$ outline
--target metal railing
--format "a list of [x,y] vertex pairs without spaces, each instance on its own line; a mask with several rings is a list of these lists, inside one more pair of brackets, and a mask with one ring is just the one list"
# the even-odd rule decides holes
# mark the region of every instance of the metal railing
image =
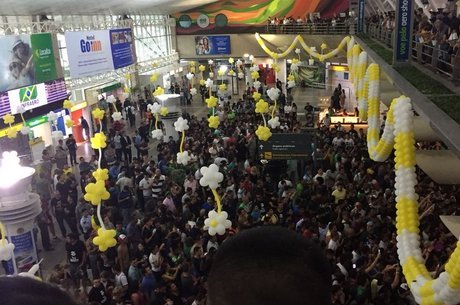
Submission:
[[328,23],[307,23],[303,24],[297,24],[275,25],[270,24],[266,26],[266,33],[271,34],[299,34],[322,35],[344,35],[354,33],[355,29],[355,25],[347,23],[338,23],[334,24]]
[[[442,50],[439,45],[435,46],[431,45],[431,43],[422,43],[415,40],[412,41],[412,55],[411,53],[412,60],[429,67],[439,73],[451,79],[460,80],[460,54],[455,55],[450,53],[446,50]],[[381,42],[387,46],[393,49],[394,30],[384,28],[376,24],[368,24],[366,27],[367,34],[371,37]]]

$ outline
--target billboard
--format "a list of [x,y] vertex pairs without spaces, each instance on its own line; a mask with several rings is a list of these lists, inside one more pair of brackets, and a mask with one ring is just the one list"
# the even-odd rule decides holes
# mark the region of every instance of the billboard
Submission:
[[273,160],[284,160],[305,159],[310,157],[313,151],[313,138],[311,133],[279,133],[277,134],[273,134],[269,140],[265,142],[260,141],[258,144],[259,155],[260,159]]
[[44,83],[28,86],[10,91],[0,92],[0,117],[8,113],[17,114],[17,105],[22,105],[27,111],[38,107],[52,103],[59,102],[67,98],[67,91],[64,79],[55,79],[57,80],[48,81]]
[[208,55],[231,54],[230,35],[224,36],[195,36],[196,55]]
[[70,74],[72,78],[78,78],[90,76],[114,70],[120,68],[128,66],[134,63],[135,56],[134,54],[133,35],[131,29],[116,29],[112,30],[103,30],[79,32],[66,32],[65,37],[70,70]]
[[52,42],[52,37],[50,33],[40,33],[42,34],[22,35],[11,35],[0,38],[0,92],[6,91],[35,84],[40,83],[57,78],[56,68]]

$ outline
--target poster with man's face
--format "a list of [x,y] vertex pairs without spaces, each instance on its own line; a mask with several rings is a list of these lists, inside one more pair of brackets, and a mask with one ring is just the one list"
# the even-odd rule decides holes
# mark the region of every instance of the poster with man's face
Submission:
[[32,48],[30,35],[13,35],[11,36],[5,36],[1,38],[0,51],[0,91],[5,91],[30,85],[35,83],[35,73]]

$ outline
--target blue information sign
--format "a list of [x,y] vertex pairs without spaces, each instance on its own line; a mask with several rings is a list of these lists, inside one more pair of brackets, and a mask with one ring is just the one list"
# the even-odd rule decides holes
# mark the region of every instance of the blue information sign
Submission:
[[359,0],[358,3],[358,27],[357,31],[360,33],[364,31],[365,7],[365,0]]
[[227,54],[231,54],[230,35],[224,36],[195,36],[196,54],[199,55],[210,55]]
[[411,45],[412,23],[412,4],[413,0],[398,0],[396,10],[396,20],[395,39],[394,60],[394,64],[408,62],[410,59]]

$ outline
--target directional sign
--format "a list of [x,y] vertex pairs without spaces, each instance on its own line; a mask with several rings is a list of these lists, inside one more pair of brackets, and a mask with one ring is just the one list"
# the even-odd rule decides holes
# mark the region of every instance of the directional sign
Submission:
[[291,133],[287,134],[283,133],[284,134],[273,134],[271,138],[267,141],[258,141],[258,151],[260,159],[273,160],[284,160],[305,159],[310,157],[312,153],[312,148],[313,138],[311,133]]

